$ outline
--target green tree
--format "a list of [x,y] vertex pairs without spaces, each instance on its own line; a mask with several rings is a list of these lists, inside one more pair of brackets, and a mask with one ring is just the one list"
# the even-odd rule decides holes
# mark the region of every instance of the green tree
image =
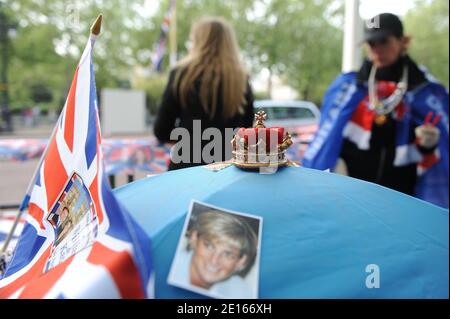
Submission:
[[[75,67],[87,40],[91,23],[100,11],[104,16],[102,33],[95,49],[95,66],[97,86],[99,90],[104,87],[123,87],[144,88],[152,101],[148,107],[153,111],[161,91],[159,81],[166,82],[166,76],[155,76],[147,80],[136,75],[136,69],[149,69],[151,51],[159,35],[161,22],[168,8],[168,0],[162,0],[153,4],[158,7],[154,16],[143,14],[144,0],[131,2],[120,0],[97,0],[66,2],[58,0],[14,0],[9,7],[9,13],[17,19],[19,26],[16,38],[13,42],[13,53],[10,70],[12,104],[17,107],[29,106],[33,101],[33,88],[39,87],[51,89],[46,103],[58,108],[62,107],[70,85]],[[185,42],[188,38],[191,24],[206,15],[221,16],[228,20],[235,29],[245,62],[251,74],[257,74],[264,68],[284,79],[306,99],[319,100],[326,86],[339,71],[341,50],[341,31],[331,21],[339,12],[330,12],[330,2],[323,0],[308,1],[304,0],[242,0],[238,1],[218,0],[177,1],[177,50],[179,59],[186,54]],[[166,54],[164,70],[168,71],[168,59]]]
[[252,54],[258,66],[267,68],[271,75],[281,76],[286,82],[300,93],[300,97],[319,102],[327,86],[340,70],[342,46],[342,31],[336,26],[336,21],[342,20],[342,8],[331,6],[329,1],[310,1],[272,0],[270,1],[260,1],[259,9],[264,8],[264,14],[259,14],[253,21],[254,26],[253,30],[254,34],[251,48],[246,47]]
[[12,105],[16,107],[28,107],[32,100],[30,89],[40,82],[45,83],[52,91],[52,106],[56,108],[62,107],[70,85],[75,68],[89,35],[89,29],[97,14],[102,13],[104,17],[101,38],[96,42],[95,55],[96,81],[99,92],[103,87],[128,86],[135,66],[145,62],[146,58],[150,56],[150,44],[151,35],[155,28],[151,23],[149,17],[142,14],[144,0],[130,2],[119,0],[104,0],[78,1],[68,2],[55,0],[16,0],[8,6],[10,14],[17,20],[19,26],[16,37],[13,42],[13,51],[9,72]]
[[411,49],[411,56],[420,63],[426,66],[431,74],[444,84],[448,89],[449,85],[449,4],[448,0],[432,0],[432,1],[418,0],[414,8],[404,18],[406,33],[412,36]]

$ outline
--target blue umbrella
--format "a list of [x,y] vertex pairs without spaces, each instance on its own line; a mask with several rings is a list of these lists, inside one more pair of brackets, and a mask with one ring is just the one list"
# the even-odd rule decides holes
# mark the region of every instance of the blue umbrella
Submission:
[[[286,167],[273,174],[266,175],[241,170],[233,166],[216,172],[199,167],[170,172],[134,182],[116,190],[115,194],[152,239],[156,279],[155,293],[157,298],[202,298],[198,294],[166,284],[167,278],[190,203],[194,199],[229,210],[261,216],[263,220],[262,244],[261,249],[259,298],[449,298],[449,218],[448,211],[428,203],[392,190],[370,183],[339,175],[300,167]],[[368,288],[365,281],[372,272],[370,265],[377,265],[379,272],[379,288]]]

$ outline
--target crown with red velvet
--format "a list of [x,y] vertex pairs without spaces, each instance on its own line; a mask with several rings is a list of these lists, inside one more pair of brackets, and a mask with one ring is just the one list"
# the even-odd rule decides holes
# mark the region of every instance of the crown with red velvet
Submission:
[[255,114],[255,123],[253,128],[240,128],[232,140],[233,156],[233,163],[237,166],[244,168],[252,168],[270,166],[281,166],[285,165],[289,162],[285,156],[286,151],[292,144],[291,135],[287,132],[285,133],[283,127],[265,127],[264,122],[267,117],[265,111],[260,111]]

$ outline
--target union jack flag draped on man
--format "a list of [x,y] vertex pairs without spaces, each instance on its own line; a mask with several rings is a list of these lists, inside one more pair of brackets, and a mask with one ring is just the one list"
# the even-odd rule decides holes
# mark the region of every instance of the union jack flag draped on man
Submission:
[[[415,189],[415,196],[421,199],[445,208],[449,208],[449,199],[448,195],[449,185],[448,175],[449,171],[448,159],[449,135],[449,104],[448,91],[426,72],[427,83],[405,94],[403,100],[396,108],[393,113],[396,123],[396,142],[394,165],[398,167],[410,164],[417,163],[417,179]],[[368,100],[367,85],[359,84],[356,79],[357,73],[351,72],[339,75],[330,86],[325,94],[321,111],[320,127],[305,153],[302,161],[303,167],[322,169],[334,168],[340,155],[342,145],[345,137],[351,141],[361,150],[368,150],[375,113],[367,108]],[[436,127],[440,129],[441,133],[437,148],[431,154],[421,154],[417,147],[416,140],[411,139],[411,127],[422,124],[424,119],[429,112],[439,114],[442,118]],[[383,98],[393,93],[396,84],[388,81],[380,81],[377,86],[378,94]]]
[[23,207],[28,206],[27,222],[18,243],[13,257],[0,281],[0,298],[144,298],[153,296],[153,273],[149,238],[131,218],[127,211],[119,204],[112,193],[103,170],[101,140],[94,75],[92,61],[92,50],[96,35],[91,35],[75,73],[66,103],[48,146],[48,150],[39,168],[31,193],[25,197]]

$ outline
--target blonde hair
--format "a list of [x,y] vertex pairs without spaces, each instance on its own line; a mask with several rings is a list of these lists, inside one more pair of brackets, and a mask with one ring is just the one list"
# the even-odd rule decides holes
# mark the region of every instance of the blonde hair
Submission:
[[222,91],[223,115],[225,119],[231,118],[238,113],[244,114],[245,93],[247,85],[247,74],[244,67],[240,62],[238,46],[234,32],[230,25],[222,18],[208,17],[200,20],[191,27],[190,37],[192,47],[186,57],[177,63],[173,87],[174,92],[179,96],[182,107],[186,108],[189,93],[195,91],[195,81],[201,78],[199,93],[201,105],[204,111],[209,114],[211,119],[216,115],[219,91]]
[[[192,223],[186,234],[188,238],[195,230],[200,238],[210,239],[219,238],[223,241],[233,246],[237,247],[240,251],[240,257],[247,254],[247,260],[246,264],[242,270],[238,272],[239,275],[244,276],[246,275],[253,265],[257,253],[258,237],[252,227],[246,222],[244,218],[236,215],[219,211],[214,209],[209,211],[204,212],[194,215],[192,215],[190,223]],[[189,242],[187,249],[189,250],[192,248]]]

